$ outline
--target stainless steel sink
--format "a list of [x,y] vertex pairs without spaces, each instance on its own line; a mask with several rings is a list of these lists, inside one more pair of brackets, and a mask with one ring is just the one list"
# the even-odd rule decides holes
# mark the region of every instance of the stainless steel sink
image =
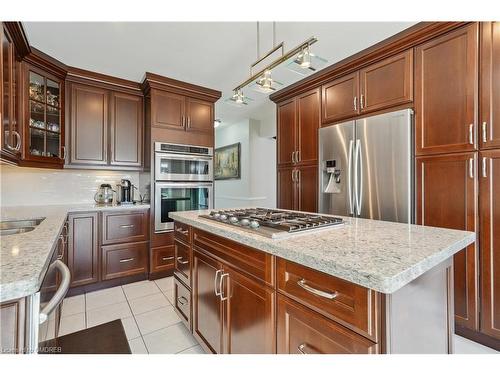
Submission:
[[16,220],[0,221],[0,235],[8,235],[24,233],[29,232],[35,229],[35,227],[39,225],[45,218],[39,218],[35,219],[21,220]]

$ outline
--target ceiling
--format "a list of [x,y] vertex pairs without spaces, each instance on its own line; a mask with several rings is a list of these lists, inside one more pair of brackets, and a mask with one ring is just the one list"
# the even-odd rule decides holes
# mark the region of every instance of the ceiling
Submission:
[[[223,101],[232,94],[232,89],[249,76],[249,65],[257,59],[256,38],[256,23],[246,22],[23,22],[31,45],[68,65],[140,82],[146,71],[222,91],[224,97],[216,103],[216,117],[226,124],[250,117],[257,118],[270,104],[269,97],[249,91],[244,92],[255,100],[246,108],[236,108]],[[311,48],[314,53],[328,60],[328,65],[332,64],[413,25],[413,22],[276,22],[276,42],[285,41],[285,51],[294,47],[311,36],[318,37],[318,42]],[[272,48],[272,22],[260,23],[260,50],[262,54]],[[288,72],[276,78],[287,85],[303,78],[296,73]]]

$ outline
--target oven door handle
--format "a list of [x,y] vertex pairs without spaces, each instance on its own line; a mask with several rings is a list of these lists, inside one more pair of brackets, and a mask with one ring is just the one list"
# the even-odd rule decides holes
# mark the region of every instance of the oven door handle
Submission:
[[186,160],[194,160],[205,161],[209,161],[214,160],[212,156],[197,155],[183,154],[175,154],[163,153],[157,152],[156,155],[157,159],[165,159]]
[[49,266],[48,272],[52,271],[56,267],[61,274],[62,278],[61,283],[59,287],[53,296],[45,307],[40,311],[39,318],[39,322],[40,324],[46,321],[48,317],[59,305],[63,300],[69,288],[70,284],[71,276],[69,268],[62,261],[58,259]]

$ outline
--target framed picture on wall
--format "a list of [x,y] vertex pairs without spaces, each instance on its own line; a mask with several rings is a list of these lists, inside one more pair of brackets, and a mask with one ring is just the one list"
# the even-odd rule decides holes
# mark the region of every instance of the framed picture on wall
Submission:
[[238,143],[233,144],[215,149],[214,166],[214,179],[216,180],[241,179],[241,143]]

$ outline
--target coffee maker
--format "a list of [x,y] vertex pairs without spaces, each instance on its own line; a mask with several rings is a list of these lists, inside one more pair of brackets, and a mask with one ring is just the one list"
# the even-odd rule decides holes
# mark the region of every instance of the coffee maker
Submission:
[[133,196],[134,194],[133,189],[134,191],[135,187],[131,182],[131,181],[126,179],[122,179],[120,183],[120,184],[117,185],[117,203],[123,205],[129,204],[133,204],[134,202]]

